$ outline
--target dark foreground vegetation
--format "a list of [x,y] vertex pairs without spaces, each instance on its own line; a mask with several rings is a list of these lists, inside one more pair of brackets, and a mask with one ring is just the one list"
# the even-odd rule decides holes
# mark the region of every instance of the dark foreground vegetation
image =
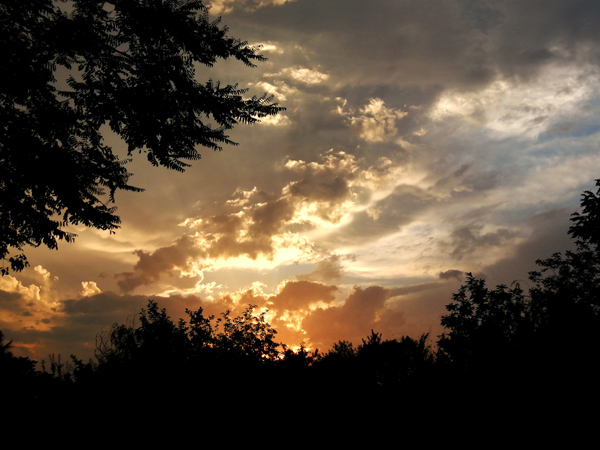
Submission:
[[208,417],[218,413],[263,414],[276,405],[328,405],[342,410],[369,402],[375,406],[394,405],[394,412],[415,405],[454,407],[458,405],[508,405],[517,409],[559,404],[563,401],[589,403],[597,391],[600,347],[600,232],[600,191],[583,193],[582,211],[573,215],[569,233],[575,241],[576,249],[538,261],[539,271],[532,272],[527,290],[517,283],[488,288],[484,281],[467,274],[466,281],[450,302],[442,321],[445,331],[432,346],[428,336],[387,340],[374,331],[357,345],[341,340],[325,353],[292,350],[276,342],[276,331],[267,323],[263,314],[254,314],[252,305],[241,316],[232,318],[227,311],[218,318],[204,316],[202,309],[188,312],[188,318],[176,323],[151,300],[135,324],[115,324],[108,332],[99,336],[94,361],[84,362],[74,356],[66,363],[53,358],[39,370],[31,359],[13,356],[5,342],[0,347],[0,385],[5,393],[3,409],[24,404],[29,409],[74,405],[94,407],[109,404],[124,404],[139,411],[155,411],[166,415],[183,411],[196,417]]

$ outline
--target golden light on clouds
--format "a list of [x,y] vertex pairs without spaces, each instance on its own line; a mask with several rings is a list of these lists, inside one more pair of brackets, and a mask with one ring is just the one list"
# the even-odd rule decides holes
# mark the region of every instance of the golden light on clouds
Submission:
[[61,305],[58,294],[53,288],[53,282],[57,280],[43,266],[35,266],[34,271],[38,275],[31,284],[26,285],[16,278],[10,275],[0,276],[0,290],[4,295],[4,301],[0,303],[0,314],[2,327],[47,331],[51,328],[56,318],[60,317]]
[[[565,249],[570,214],[578,207],[580,193],[600,176],[600,36],[595,15],[588,13],[584,2],[558,1],[530,16],[532,2],[492,2],[477,8],[474,2],[395,2],[375,0],[365,3],[336,0],[212,0],[210,15],[222,15],[232,35],[262,46],[261,53],[269,58],[254,68],[241,68],[228,60],[198,73],[201,84],[209,78],[249,88],[249,93],[272,95],[287,110],[252,127],[235,127],[230,138],[241,145],[216,152],[201,148],[202,158],[181,174],[149,166],[142,155],[131,155],[132,184],[147,189],[144,193],[118,192],[116,198],[123,226],[115,235],[78,226],[76,244],[60,243],[58,251],[32,248],[32,268],[0,278],[0,329],[28,348],[48,349],[60,342],[63,354],[88,350],[100,328],[133,316],[151,297],[176,315],[200,305],[215,315],[229,308],[239,311],[250,303],[269,310],[269,319],[289,346],[305,344],[325,350],[338,340],[360,341],[374,328],[387,338],[430,331],[468,270],[485,276],[493,283],[525,278],[537,259]],[[106,128],[105,142],[125,157],[127,146]],[[571,10],[570,21],[564,21],[564,8]]]
[[363,139],[369,142],[382,142],[389,141],[397,135],[398,131],[396,125],[396,121],[405,117],[408,113],[398,109],[386,107],[384,101],[379,98],[371,98],[368,104],[359,110],[359,115],[355,116],[352,112],[346,113],[349,117],[350,128]]
[[252,11],[268,6],[277,6],[282,5],[288,2],[292,2],[297,0],[209,0],[205,3],[211,8],[211,13],[217,15],[229,13],[235,9],[242,9]]
[[92,281],[85,281],[81,283],[82,285],[82,289],[80,293],[81,296],[86,297],[87,297],[98,294],[102,292],[99,287],[98,287],[96,282]]

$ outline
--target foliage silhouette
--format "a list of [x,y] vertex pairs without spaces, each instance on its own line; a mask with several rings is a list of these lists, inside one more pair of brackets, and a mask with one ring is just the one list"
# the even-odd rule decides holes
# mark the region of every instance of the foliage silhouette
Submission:
[[434,369],[434,352],[427,343],[428,335],[422,335],[418,340],[405,336],[400,339],[383,339],[381,334],[373,331],[356,349],[351,342],[342,340],[333,345],[333,348],[314,364],[324,397],[334,397],[339,401],[352,392],[355,398],[369,399],[376,402],[384,399],[401,398],[406,402],[422,391],[422,384],[429,381]]
[[[163,379],[171,379],[186,373],[185,377],[198,376],[203,379],[221,383],[232,376],[230,372],[244,367],[249,370],[255,370],[279,358],[281,345],[274,341],[275,332],[265,320],[264,313],[254,314],[255,306],[249,305],[239,317],[231,318],[228,310],[216,321],[213,316],[204,317],[202,307],[195,311],[187,310],[189,323],[181,319],[176,324],[171,320],[164,309],[159,309],[155,301],[150,300],[147,307],[140,312],[139,325],[130,324],[114,324],[110,331],[99,336],[96,352],[97,366],[96,371],[110,378],[128,379],[132,382],[149,373]],[[211,367],[212,375],[205,371],[206,366]]]
[[2,423],[6,423],[6,419],[16,411],[30,408],[36,402],[40,403],[45,402],[51,403],[55,399],[64,393],[64,387],[68,379],[67,374],[62,372],[63,365],[53,365],[54,373],[50,374],[44,370],[40,372],[35,369],[38,362],[27,357],[14,356],[11,350],[12,342],[4,343],[4,335],[0,330],[0,389],[1,393],[0,398],[0,415]]
[[[303,344],[297,352],[275,341],[276,332],[266,320],[266,312],[255,314],[256,305],[249,305],[239,317],[231,318],[229,310],[217,317],[204,315],[203,310],[187,311],[188,319],[175,322],[152,299],[140,313],[139,323],[116,324],[97,339],[96,362],[85,363],[73,356],[68,364],[51,357],[50,372],[35,373],[33,361],[12,356],[0,333],[0,378],[3,387],[16,386],[23,389],[18,397],[34,404],[57,402],[60,397],[65,405],[84,397],[91,402],[119,401],[133,396],[136,406],[142,410],[178,413],[201,420],[237,412],[243,420],[250,421],[257,408],[317,403],[321,413],[373,412],[371,408],[394,407],[395,417],[432,412],[427,408],[449,408],[456,413],[465,410],[498,414],[507,404],[526,413],[552,411],[565,400],[575,407],[595,400],[597,379],[600,375],[600,255],[597,242],[580,234],[576,238],[577,249],[537,261],[541,269],[529,274],[533,285],[526,291],[517,283],[488,288],[484,281],[470,274],[447,306],[440,323],[445,327],[434,351],[428,343],[428,334],[418,338],[385,339],[373,330],[356,348],[350,341],[340,340],[327,353],[309,352]],[[594,226],[592,221],[574,221],[575,225]],[[589,210],[584,207],[582,214],[590,217]]]
[[[35,367],[36,361],[23,357],[15,357],[10,350],[12,342],[4,343],[4,335],[0,330],[0,385],[5,393],[13,392],[16,390],[20,390],[24,391],[24,383],[35,374]],[[10,385],[10,389],[6,388]]]
[[508,354],[519,346],[521,337],[529,332],[530,325],[528,315],[529,304],[519,283],[512,288],[502,285],[493,290],[486,288],[484,280],[475,278],[468,272],[466,282],[453,297],[452,302],[446,306],[448,314],[442,317],[441,324],[447,331],[440,336],[438,347],[441,353],[450,358],[455,366],[467,371],[472,369],[474,365],[503,365]]
[[229,311],[224,312],[217,326],[222,325],[223,330],[217,334],[214,340],[214,346],[225,352],[230,353],[239,358],[250,358],[260,361],[265,361],[274,360],[279,357],[281,344],[274,341],[274,338],[277,332],[266,321],[265,316],[266,312],[264,311],[257,316],[252,313],[257,305],[250,305],[241,315],[231,320]]
[[[526,294],[516,282],[510,287],[501,285],[492,290],[485,287],[485,281],[468,274],[466,282],[446,307],[448,314],[442,317],[441,324],[448,330],[439,337],[437,363],[451,368],[451,377],[456,381],[488,391],[494,388],[501,395],[509,392],[513,395],[530,395],[535,392],[542,396],[550,392],[562,395],[581,389],[588,391],[600,373],[600,261],[596,231],[598,224],[598,196],[586,190],[582,200],[582,212],[573,214],[569,234],[575,239],[576,249],[554,254],[549,258],[535,261],[540,269],[530,273],[529,278],[533,285]],[[525,380],[536,380],[535,385],[524,383]]]
[[573,224],[569,229],[569,233],[578,243],[586,243],[596,248],[597,251],[600,246],[600,179],[595,180],[598,189],[595,193],[586,189],[582,195],[581,205],[582,211],[573,213],[571,219]]
[[121,223],[112,204],[117,190],[141,191],[129,184],[130,175],[125,166],[127,160],[122,159],[103,141],[103,127],[107,126],[126,141],[129,156],[143,152],[151,164],[182,171],[194,160],[199,159],[198,146],[220,151],[222,144],[236,145],[226,133],[237,124],[252,124],[283,109],[266,96],[245,97],[246,90],[233,85],[224,86],[211,79],[202,84],[194,79],[197,65],[213,66],[218,59],[235,58],[248,67],[266,59],[245,42],[229,37],[227,28],[209,19],[208,10],[200,0],[68,0],[33,0],[25,2],[13,1],[0,3],[0,57],[3,62],[0,72],[0,116],[3,126],[0,143],[0,257],[9,263],[1,269],[2,274],[21,270],[29,264],[22,247],[43,245],[55,249],[59,240],[72,241],[75,235],[64,228],[71,224],[79,224],[113,232]]

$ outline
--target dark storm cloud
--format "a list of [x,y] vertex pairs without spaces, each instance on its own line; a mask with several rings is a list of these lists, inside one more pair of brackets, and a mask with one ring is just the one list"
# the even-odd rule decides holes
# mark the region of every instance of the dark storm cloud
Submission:
[[464,274],[464,272],[459,270],[453,269],[449,269],[451,270],[444,271],[439,273],[439,278],[447,280],[448,279],[453,279],[462,280],[462,278]]
[[124,323],[136,317],[139,311],[148,301],[147,297],[137,296],[121,296],[108,292],[78,299],[69,299],[56,304],[57,308],[54,314],[42,319],[42,305],[31,302],[20,305],[20,317],[39,315],[38,319],[34,322],[30,320],[27,325],[12,324],[3,330],[7,336],[14,340],[19,353],[33,358],[37,360],[47,359],[49,354],[62,355],[64,363],[68,360],[68,356],[72,354],[85,359],[92,357],[96,339],[103,330],[108,330],[114,322]]
[[[498,75],[511,77],[531,75],[541,66],[551,61],[598,58],[598,42],[600,35],[597,19],[600,13],[600,4],[592,0],[552,0],[541,2],[535,0],[509,1],[450,1],[426,0],[396,1],[374,0],[367,3],[357,0],[341,1],[299,0],[279,6],[261,9],[250,15],[235,10],[225,18],[237,29],[250,31],[252,26],[261,28],[260,36],[291,40],[318,51],[313,54],[313,62],[330,68],[331,75],[352,84],[374,84],[385,83],[423,86],[439,84],[446,87],[472,88],[487,83]],[[300,33],[304,40],[297,40]]]
[[175,268],[186,269],[189,258],[194,257],[199,257],[203,254],[194,244],[193,238],[187,234],[178,239],[171,245],[160,248],[151,253],[139,249],[134,252],[138,259],[133,271],[121,273],[116,275],[119,287],[125,292],[129,292],[141,285],[147,285],[157,281],[163,273],[167,272]]
[[67,299],[62,302],[63,306],[62,311],[66,316],[68,321],[76,322],[84,326],[95,325],[99,327],[113,324],[110,320],[116,321],[118,317],[122,320],[137,313],[141,307],[145,306],[148,300],[146,296],[138,296],[120,295],[110,292],[106,292],[78,299]]
[[0,309],[17,308],[21,297],[18,293],[14,292],[8,292],[0,290]]
[[[77,357],[86,360],[92,357],[101,336],[108,332],[113,324],[125,324],[139,326],[139,312],[148,305],[149,298],[145,296],[129,295],[121,295],[110,292],[106,292],[87,297],[63,300],[59,315],[48,321],[49,327],[34,329],[11,329],[8,333],[15,341],[19,347],[20,352],[38,360],[47,359],[49,354],[62,355],[64,363],[72,353]],[[216,306],[204,304],[201,299],[195,296],[172,296],[168,298],[154,298],[160,308],[165,307],[169,316],[176,322],[178,318],[187,318],[185,308],[195,311],[201,306],[206,307],[206,315],[222,313],[228,306],[226,301]]]
[[474,252],[484,252],[491,247],[499,247],[518,236],[517,232],[504,228],[488,232],[483,231],[484,227],[481,225],[469,225],[456,228],[452,231],[449,240],[441,247],[447,247],[451,255],[456,261],[470,255]]
[[530,230],[531,237],[517,246],[511,255],[483,269],[488,280],[493,284],[510,284],[514,279],[526,280],[530,271],[537,270],[536,260],[550,257],[554,253],[574,249],[574,244],[567,232],[570,225],[570,219],[571,210],[562,208],[553,209],[531,216],[526,223]]

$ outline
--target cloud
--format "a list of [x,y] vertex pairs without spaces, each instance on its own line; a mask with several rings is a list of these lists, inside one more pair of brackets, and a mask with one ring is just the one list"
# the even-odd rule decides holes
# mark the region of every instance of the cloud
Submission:
[[453,279],[461,280],[464,274],[461,270],[452,269],[439,273],[439,278],[442,279],[450,279],[455,278]]
[[96,282],[92,281],[85,281],[81,283],[82,287],[82,289],[80,293],[80,295],[84,297],[88,297],[94,295],[99,294],[103,291],[98,287]]
[[343,152],[337,152],[329,151],[324,157],[322,162],[307,162],[300,160],[290,160],[284,165],[291,173],[302,175],[299,180],[291,181],[284,190],[297,202],[302,202],[307,216],[315,215],[324,220],[335,222],[339,220],[339,215],[343,211],[335,211],[334,205],[341,205],[352,196],[351,186],[358,170],[358,165],[353,157]]
[[[270,318],[291,346],[304,340],[324,350],[340,338],[358,343],[374,329],[389,337],[432,331],[466,271],[482,274],[493,284],[525,278],[537,258],[568,248],[568,214],[578,206],[580,191],[591,187],[600,166],[598,117],[600,36],[600,3],[589,0],[560,0],[507,2],[464,0],[374,1],[322,1],[214,0],[211,14],[221,13],[232,34],[262,46],[269,60],[250,70],[227,60],[210,69],[210,78],[275,95],[287,111],[255,126],[231,129],[231,138],[242,145],[217,153],[203,152],[203,159],[183,174],[160,171],[137,159],[128,165],[136,184],[148,188],[144,194],[118,193],[122,229],[115,235],[82,229],[76,242],[55,252],[33,249],[32,269],[0,280],[0,326],[18,334],[21,343],[47,349],[42,342],[72,343],[76,354],[99,328],[135,315],[136,307],[157,296],[177,316],[184,313],[184,305],[201,305],[216,315],[226,308],[239,312],[248,302],[270,310]],[[107,143],[118,142],[108,133]]]
[[445,91],[427,113],[433,120],[437,121],[456,116],[479,123],[495,133],[496,137],[519,136],[529,135],[536,137],[546,130],[559,116],[578,114],[581,102],[589,98],[590,92],[598,81],[599,74],[596,68],[590,65],[579,66],[549,65],[544,67],[536,78],[525,81],[510,79],[499,79],[478,91],[467,90],[463,92],[453,89]]
[[223,14],[228,13],[236,9],[242,9],[246,11],[253,11],[268,6],[277,6],[282,5],[288,2],[297,1],[295,0],[210,0],[205,3],[210,7],[210,12],[213,14]]
[[282,286],[277,294],[269,298],[269,303],[273,305],[272,307],[278,311],[293,311],[305,309],[311,305],[320,303],[331,304],[335,299],[335,294],[338,288],[334,286],[328,286],[320,283],[304,281],[289,281]]
[[[355,287],[341,306],[333,306],[326,308],[317,308],[302,320],[302,327],[310,337],[312,346],[320,348],[330,348],[333,342],[340,340],[348,340],[352,342],[359,342],[368,335],[372,329],[387,333],[394,327],[398,330],[404,322],[403,313],[386,310],[385,303],[390,296],[390,291],[379,286],[370,286],[366,288]],[[384,323],[386,326],[381,329]]]
[[251,265],[262,264],[273,265],[285,260],[302,258],[312,245],[310,236],[302,234],[324,227],[337,227],[358,199],[357,188],[367,189],[377,185],[377,181],[387,173],[383,165],[362,169],[355,158],[343,152],[328,151],[319,161],[288,160],[283,168],[294,178],[278,193],[255,188],[249,190],[237,189],[220,212],[213,215],[188,218],[181,224],[190,231],[171,244],[157,249],[151,253],[143,250],[135,250],[138,261],[131,272],[124,272],[117,275],[118,283],[122,291],[129,292],[139,286],[157,283],[163,275],[169,273],[187,276],[202,276],[203,271],[218,267],[221,260],[232,264],[234,259],[255,261]]
[[343,266],[342,259],[349,259],[347,258],[343,258],[341,255],[333,254],[317,262],[317,268],[313,271],[307,274],[296,275],[296,278],[300,280],[329,282],[338,280],[342,278]]
[[301,68],[285,69],[284,73],[288,72],[293,79],[297,80],[306,84],[317,84],[322,82],[328,79],[329,75],[309,68],[299,67]]
[[204,254],[195,244],[193,237],[185,234],[171,245],[160,248],[151,253],[141,250],[137,250],[134,252],[138,259],[133,272],[128,272],[120,273],[116,275],[119,287],[125,292],[129,292],[141,285],[147,285],[158,281],[161,275],[172,270],[178,270],[182,273],[186,273],[189,269],[193,275],[199,275],[201,268],[197,268],[191,258],[200,257]]
[[[469,226],[463,226],[453,229],[448,242],[442,244],[443,247],[449,247],[451,256],[457,261],[474,252],[484,253],[505,245],[519,236],[517,231],[501,228],[495,230],[485,231],[483,225],[473,225]],[[480,259],[485,259],[481,255]]]
[[39,265],[34,268],[32,275],[32,283],[28,285],[10,275],[0,276],[0,330],[13,329],[18,328],[34,330],[44,330],[48,328],[55,317],[60,306],[56,293],[53,288],[57,278],[52,276],[48,270]]
[[383,100],[378,98],[371,98],[368,105],[360,109],[360,116],[349,116],[349,121],[351,130],[363,139],[369,142],[380,142],[389,141],[397,135],[396,121],[404,117],[409,113],[397,109],[385,107]]
[[284,4],[252,16],[234,12],[227,17],[234,25],[239,20],[254,20],[273,35],[284,36],[297,43],[302,35],[304,46],[319,49],[312,61],[330,68],[329,75],[352,85],[361,84],[385,83],[424,88],[437,85],[454,88],[478,88],[500,78],[526,78],[534,76],[539,68],[548,64],[578,61],[599,61],[598,34],[595,18],[600,14],[598,5],[592,1],[555,0],[548,2],[542,12],[537,2],[530,0],[515,2],[446,1],[426,0],[415,2],[392,2],[381,0],[371,1],[367,12],[363,3],[356,0],[345,1],[341,12],[339,2],[324,2],[317,0],[303,0]]

